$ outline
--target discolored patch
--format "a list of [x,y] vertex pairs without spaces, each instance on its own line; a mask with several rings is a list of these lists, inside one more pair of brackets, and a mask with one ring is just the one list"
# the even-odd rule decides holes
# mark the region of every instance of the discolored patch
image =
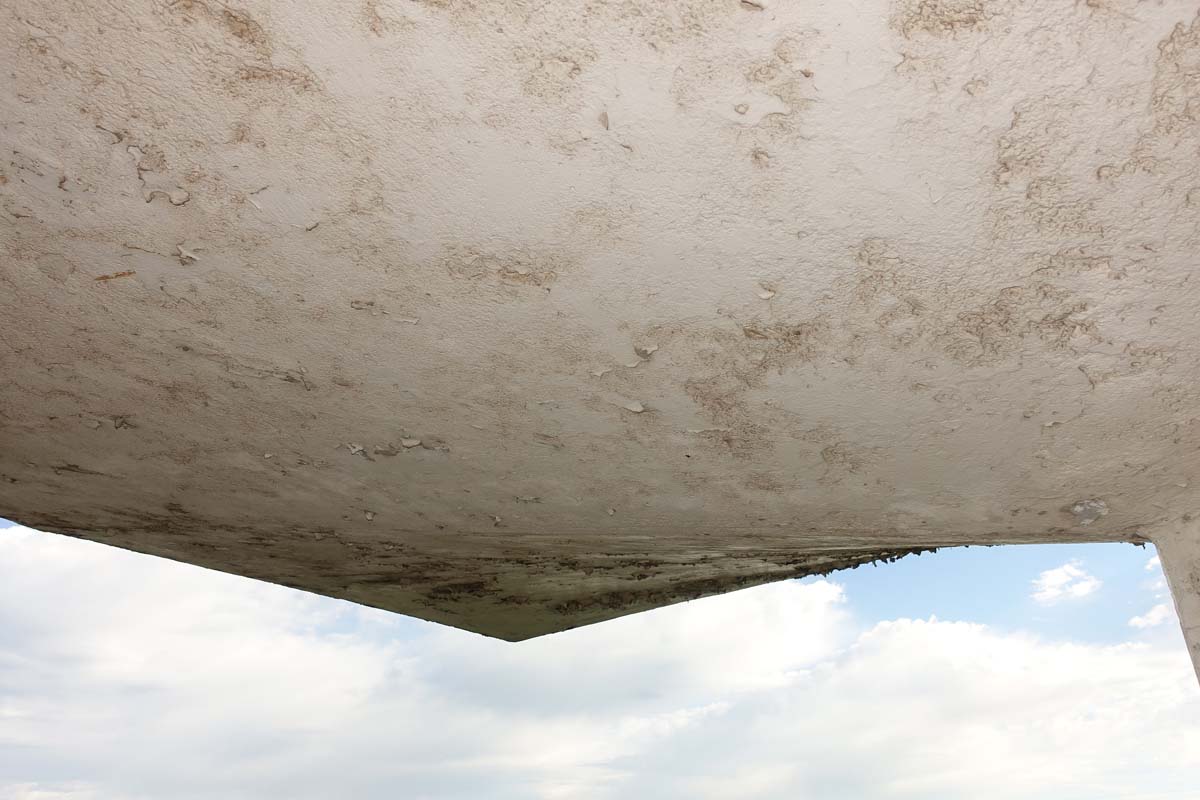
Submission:
[[1189,24],[1177,23],[1169,36],[1159,43],[1150,104],[1155,121],[1154,130],[1157,135],[1173,135],[1193,126],[1200,120],[1200,11]]
[[527,95],[548,102],[560,101],[578,88],[578,80],[588,66],[595,61],[596,53],[589,48],[582,48],[549,52],[520,48],[515,53],[516,58],[523,66],[524,78],[521,85]]
[[175,0],[165,6],[185,24],[206,23],[230,37],[240,44],[252,49],[262,58],[270,58],[272,49],[269,38],[265,30],[248,12],[228,6],[218,2],[205,2],[201,0]]
[[1100,341],[1096,323],[1088,315],[1089,305],[1065,289],[1046,283],[1035,282],[1030,284],[1003,288],[993,299],[975,308],[959,312],[956,317],[937,337],[938,344],[954,359],[973,365],[994,363],[1014,355],[1020,350],[1026,337],[1035,337],[1049,348],[1060,350],[1069,349],[1076,343]]
[[362,22],[369,32],[378,37],[413,28],[415,23],[407,17],[393,14],[386,8],[386,3],[379,0],[364,0],[361,11]]
[[828,346],[831,324],[828,317],[821,315],[809,320],[792,322],[780,321],[750,321],[742,326],[742,331],[751,346],[751,360],[764,368],[781,369],[795,364],[813,360]]
[[574,263],[561,253],[536,252],[521,248],[485,249],[468,246],[451,246],[439,260],[442,267],[451,277],[465,280],[518,286],[545,287],[555,282],[563,274],[572,270]]
[[893,10],[891,25],[908,40],[922,35],[934,37],[953,37],[982,30],[990,20],[998,14],[1000,3],[990,0],[901,0]]
[[[310,92],[317,91],[320,87],[319,82],[313,74],[306,70],[269,66],[245,65],[236,69],[236,81],[245,84],[253,85],[258,84],[264,84],[276,87],[286,87],[298,92]],[[237,82],[230,84],[230,89],[236,91],[240,88]]]

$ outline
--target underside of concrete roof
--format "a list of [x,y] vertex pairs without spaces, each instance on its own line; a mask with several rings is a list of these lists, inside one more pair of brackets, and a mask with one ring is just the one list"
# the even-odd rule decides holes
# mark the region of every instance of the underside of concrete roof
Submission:
[[1199,647],[1200,537],[1190,521],[1200,508],[1200,19],[1194,2],[951,0],[792,3],[779,0],[601,0],[589,3],[363,0],[309,3],[140,0],[80,5],[15,0],[0,11],[0,514],[28,525],[351,600],[515,640],[696,597],[948,545],[1153,540],[1160,544],[1194,657]]

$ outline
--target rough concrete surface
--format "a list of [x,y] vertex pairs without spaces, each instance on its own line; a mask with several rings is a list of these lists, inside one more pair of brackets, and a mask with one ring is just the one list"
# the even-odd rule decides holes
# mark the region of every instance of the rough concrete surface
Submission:
[[1155,541],[1174,600],[1178,618],[1181,622],[1184,638],[1197,673],[1200,679],[1200,534],[1200,529],[1194,519],[1190,516],[1172,529],[1159,530],[1156,534]]
[[484,0],[265,2],[10,0],[0,10],[0,515],[43,528],[517,639],[732,588],[942,545],[1143,540],[1200,510],[1200,317],[1200,19],[1197,2],[940,0],[852,3],[727,0],[536,2]]

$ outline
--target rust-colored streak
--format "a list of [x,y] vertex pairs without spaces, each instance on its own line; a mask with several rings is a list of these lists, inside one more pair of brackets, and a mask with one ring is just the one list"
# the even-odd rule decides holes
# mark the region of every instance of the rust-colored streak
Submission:
[[98,276],[93,280],[100,282],[105,282],[121,278],[132,276],[136,274],[136,270],[127,270],[111,274]]

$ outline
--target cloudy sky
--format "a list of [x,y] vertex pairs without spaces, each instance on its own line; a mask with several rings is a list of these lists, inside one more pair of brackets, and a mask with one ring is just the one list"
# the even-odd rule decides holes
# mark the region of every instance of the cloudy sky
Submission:
[[0,800],[191,798],[779,798],[815,800],[1051,798],[1061,800],[1196,798],[1200,772],[1200,694],[1152,548],[1118,545],[970,548],[907,559],[895,564],[747,590],[514,645],[338,601],[0,523]]

